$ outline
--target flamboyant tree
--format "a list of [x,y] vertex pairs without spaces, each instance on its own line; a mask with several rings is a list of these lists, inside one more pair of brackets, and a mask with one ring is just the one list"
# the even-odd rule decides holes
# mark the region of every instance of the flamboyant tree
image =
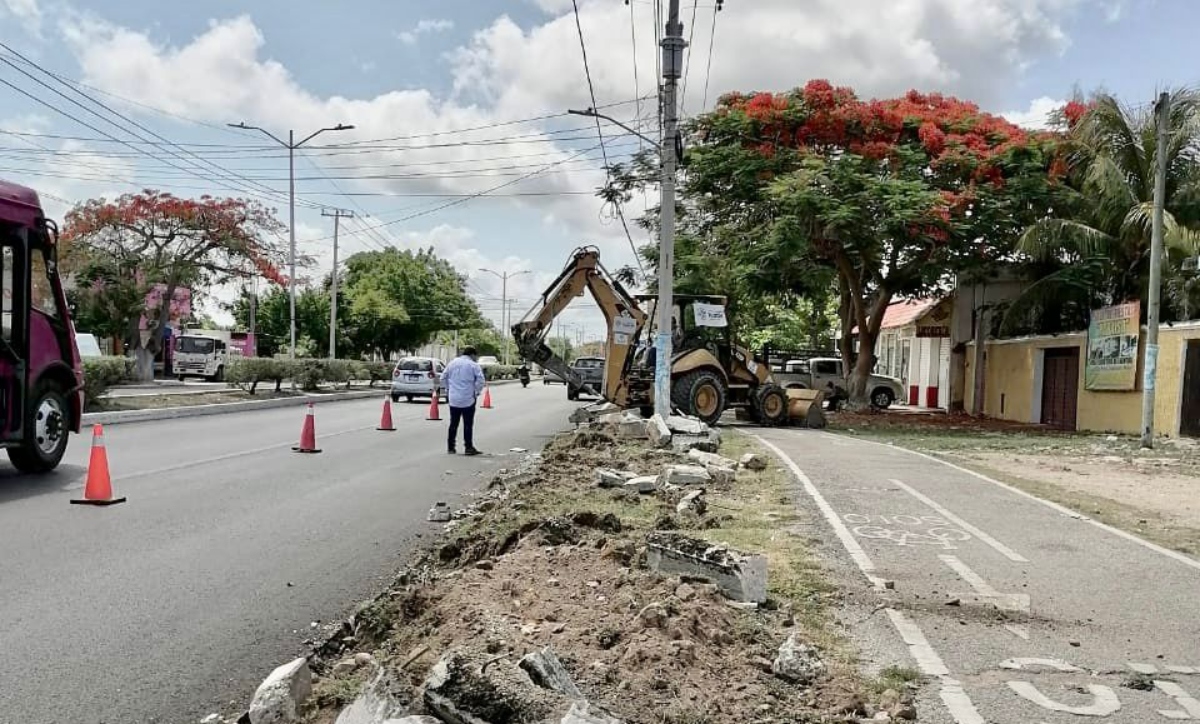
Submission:
[[185,287],[194,291],[256,273],[279,285],[287,283],[276,267],[284,257],[283,245],[278,241],[281,226],[271,210],[252,200],[205,197],[185,200],[164,192],[150,190],[122,196],[114,201],[98,199],[82,203],[67,214],[63,237],[69,241],[70,256],[67,263],[77,276],[84,306],[92,305],[92,315],[107,319],[106,331],[121,331],[129,340],[136,359],[139,379],[153,378],[153,359],[163,346],[163,331],[171,317],[176,291]]
[[[696,119],[689,128],[679,216],[683,255],[677,266],[735,270],[749,295],[790,295],[817,301],[833,293],[839,304],[845,341],[855,329],[860,349],[847,384],[854,400],[864,403],[881,323],[889,303],[899,297],[936,293],[957,272],[981,268],[1010,258],[1022,230],[1050,208],[1056,191],[1049,170],[1058,152],[1055,133],[1030,133],[961,99],[914,91],[895,99],[863,101],[851,91],[819,80],[787,93],[730,94],[721,98],[715,110]],[[644,166],[617,170],[616,179],[628,189],[646,177]],[[853,354],[847,342],[841,351],[849,364]]]

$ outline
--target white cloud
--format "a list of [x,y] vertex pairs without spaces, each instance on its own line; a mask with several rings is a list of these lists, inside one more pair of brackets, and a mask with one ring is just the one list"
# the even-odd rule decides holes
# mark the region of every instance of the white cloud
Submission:
[[407,45],[415,45],[422,35],[444,32],[451,30],[454,26],[453,20],[445,19],[423,19],[410,29],[398,32],[396,36],[400,41]]
[[11,16],[21,23],[26,30],[40,37],[43,14],[37,0],[0,0],[0,20],[6,16]]
[[1029,108],[1023,111],[1008,111],[1001,114],[1004,118],[1015,124],[1029,129],[1042,130],[1049,128],[1051,114],[1063,108],[1067,101],[1048,97],[1041,97],[1032,101]]

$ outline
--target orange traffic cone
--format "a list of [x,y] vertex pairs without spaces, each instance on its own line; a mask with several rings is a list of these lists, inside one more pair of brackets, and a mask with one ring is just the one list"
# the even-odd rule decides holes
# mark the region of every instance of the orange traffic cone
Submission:
[[307,403],[307,412],[302,429],[299,445],[292,448],[294,452],[307,453],[321,453],[320,449],[316,448],[315,427],[315,415],[313,402]]
[[70,500],[71,504],[84,504],[105,506],[127,501],[125,497],[115,498],[113,496],[102,425],[96,424],[93,428],[93,439],[83,498]]
[[383,403],[383,407],[381,421],[377,430],[382,431],[395,431],[396,429],[393,423],[391,405],[389,398],[385,397]]
[[485,386],[482,405],[482,409],[493,409],[491,394],[490,393],[490,387]]
[[432,421],[439,421],[441,420],[440,416],[439,401],[438,395],[435,393],[432,397],[428,413],[427,420]]

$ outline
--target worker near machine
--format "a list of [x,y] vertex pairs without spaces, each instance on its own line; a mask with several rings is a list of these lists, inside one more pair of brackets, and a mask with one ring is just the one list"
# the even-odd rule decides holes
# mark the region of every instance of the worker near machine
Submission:
[[477,400],[485,385],[485,378],[482,369],[477,361],[478,355],[475,347],[467,346],[462,349],[460,355],[449,363],[443,373],[443,384],[448,391],[450,418],[448,438],[448,454],[455,454],[459,426],[461,421],[463,428],[464,452],[468,457],[482,454],[473,445],[474,422]]

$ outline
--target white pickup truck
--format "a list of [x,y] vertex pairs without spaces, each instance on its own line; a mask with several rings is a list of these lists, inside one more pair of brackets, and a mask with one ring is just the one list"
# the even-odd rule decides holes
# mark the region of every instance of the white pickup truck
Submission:
[[[837,358],[815,358],[806,360],[792,360],[784,363],[784,369],[773,373],[776,383],[786,388],[817,389],[824,390],[828,399],[834,408],[846,399],[846,377],[844,373],[842,360]],[[873,374],[868,379],[867,391],[872,406],[881,409],[886,409],[898,399],[904,399],[904,393],[901,381],[895,378]]]

